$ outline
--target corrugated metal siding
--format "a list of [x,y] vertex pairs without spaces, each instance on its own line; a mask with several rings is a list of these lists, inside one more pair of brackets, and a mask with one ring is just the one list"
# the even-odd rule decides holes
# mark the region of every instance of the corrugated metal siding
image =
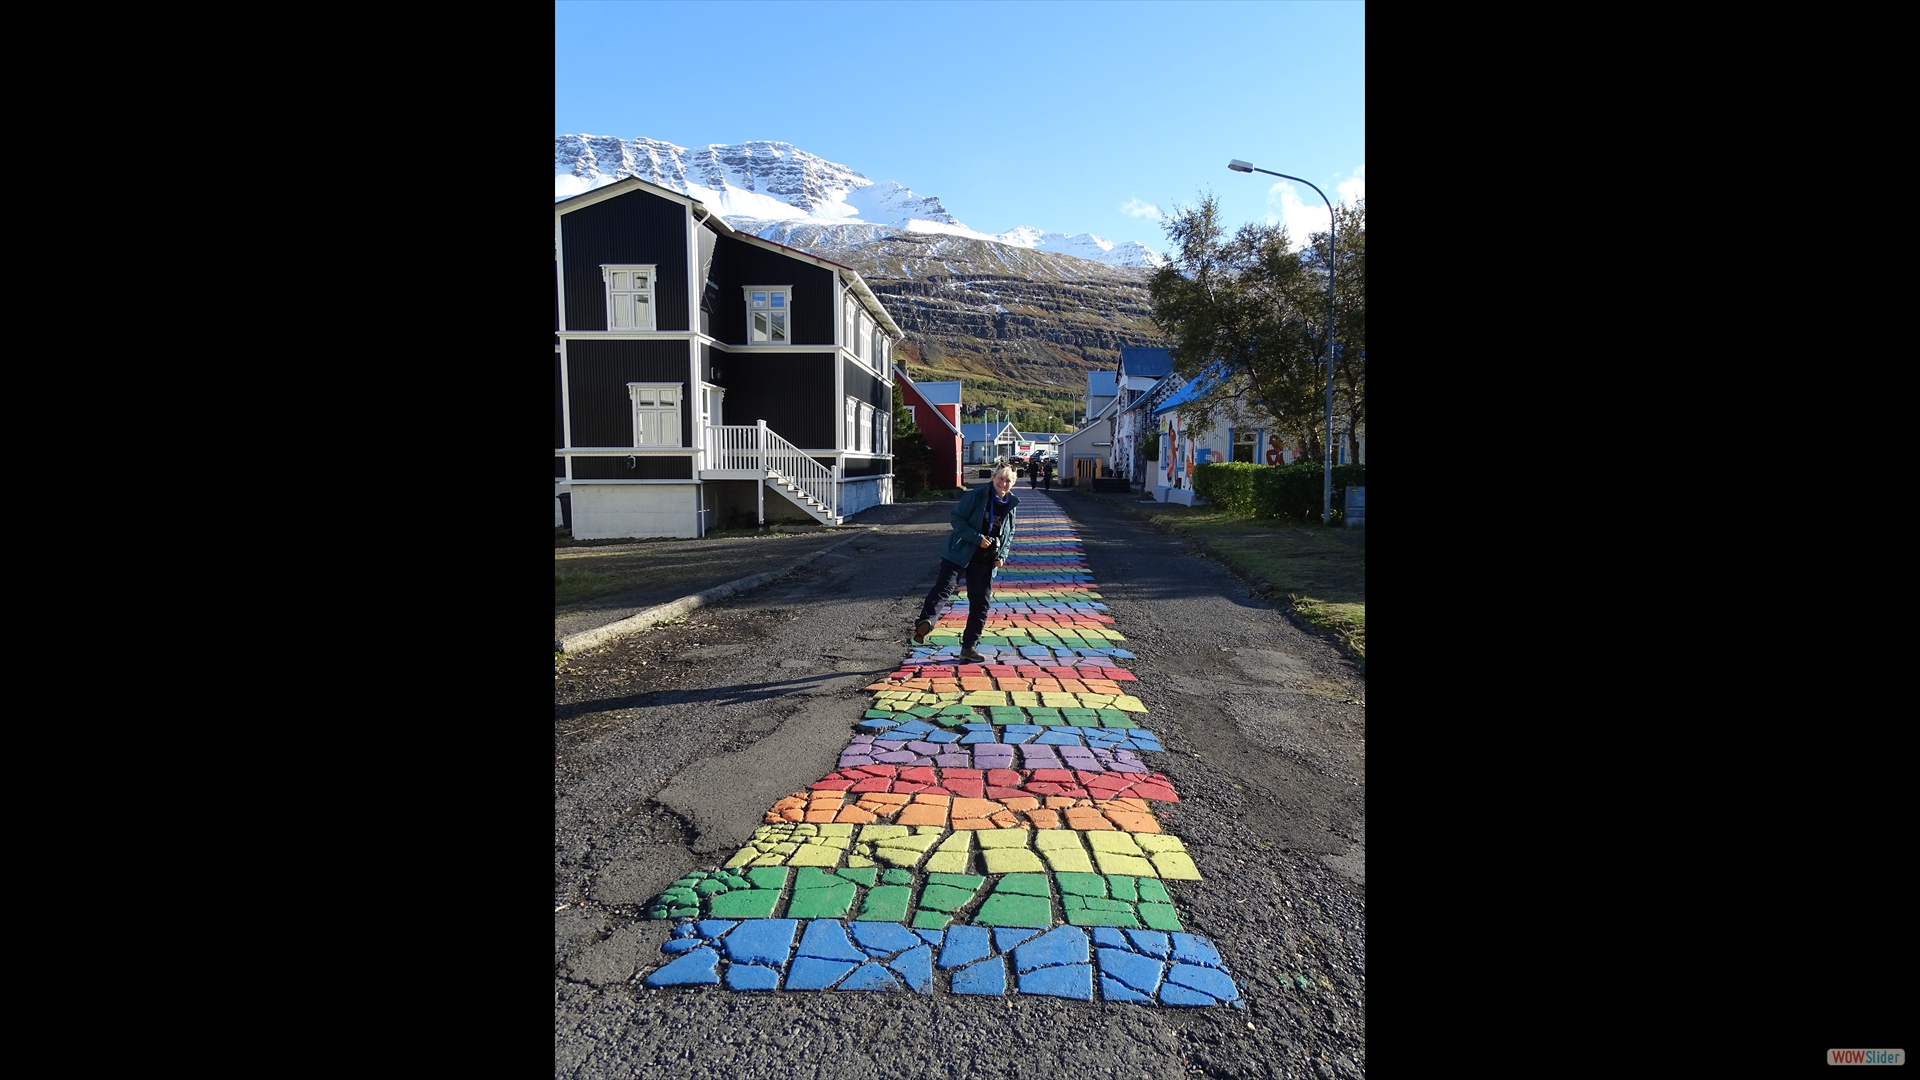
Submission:
[[557,456],[554,460],[555,464],[554,478],[557,480],[566,480],[565,459]]
[[[602,341],[571,340],[567,347],[569,400],[571,404],[572,446],[628,446],[633,444],[632,402],[626,384],[630,382],[663,382],[680,384],[684,391],[689,369],[690,342],[623,339]],[[692,395],[683,395],[681,439],[685,446],[694,422]]]
[[565,447],[565,419],[562,384],[560,355],[555,353],[555,364],[554,402],[555,406],[555,448]]
[[834,272],[777,252],[752,246],[730,237],[721,237],[715,251],[712,280],[716,286],[713,336],[730,343],[747,344],[746,301],[742,291],[747,286],[792,286],[794,290],[791,329],[794,344],[827,345],[834,343]]
[[889,472],[891,463],[889,458],[862,458],[849,456],[845,461],[845,476],[850,478],[883,475]]
[[629,458],[603,457],[577,457],[573,459],[573,480],[666,479],[692,479],[691,457],[635,456],[629,468]]
[[837,447],[842,406],[834,394],[834,354],[758,354],[734,352],[716,357],[726,375],[725,422],[730,425],[751,425],[764,418],[772,429],[798,447],[812,449]]
[[599,267],[605,264],[655,264],[658,277],[654,295],[656,330],[688,330],[688,307],[686,207],[640,190],[566,214],[561,217],[565,268],[566,318],[568,330],[606,330],[607,326],[605,287]]
[[871,405],[878,411],[891,412],[891,394],[887,384],[851,360],[843,358],[843,376],[846,395],[854,397]]

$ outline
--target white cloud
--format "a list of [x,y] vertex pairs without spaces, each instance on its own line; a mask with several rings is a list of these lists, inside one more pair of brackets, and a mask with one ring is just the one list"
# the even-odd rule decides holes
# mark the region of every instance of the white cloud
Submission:
[[1161,217],[1161,211],[1156,205],[1142,201],[1137,197],[1133,197],[1119,208],[1121,213],[1134,217],[1144,217],[1157,218]]
[[1291,182],[1281,181],[1274,184],[1267,193],[1267,204],[1280,208],[1278,218],[1285,223],[1292,245],[1296,250],[1305,246],[1312,233],[1328,231],[1331,216],[1318,196],[1314,196],[1314,205],[1310,206],[1303,201],[1299,192]]
[[1337,185],[1336,189],[1341,198],[1342,203],[1350,205],[1365,198],[1366,179],[1365,181],[1366,165],[1363,163],[1354,169],[1351,177]]

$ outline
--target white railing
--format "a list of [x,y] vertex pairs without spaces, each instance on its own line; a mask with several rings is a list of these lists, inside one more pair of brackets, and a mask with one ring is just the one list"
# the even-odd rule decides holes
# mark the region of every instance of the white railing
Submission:
[[706,430],[704,456],[706,469],[751,470],[775,475],[810,495],[837,517],[837,486],[834,469],[824,466],[768,428],[763,420],[754,425],[711,425]]

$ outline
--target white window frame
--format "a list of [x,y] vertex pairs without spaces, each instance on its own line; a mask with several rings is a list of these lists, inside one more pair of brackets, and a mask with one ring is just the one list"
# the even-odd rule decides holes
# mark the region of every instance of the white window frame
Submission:
[[[619,332],[654,331],[657,325],[655,311],[657,306],[655,292],[658,282],[655,264],[603,264],[601,268],[606,299],[606,330]],[[616,288],[616,275],[628,275],[645,274],[647,285],[643,288],[633,288],[629,276],[625,288]],[[632,300],[636,297],[642,298],[645,310],[643,319],[638,318],[632,308]],[[619,315],[624,311],[627,316],[627,325],[619,325]]]
[[[793,296],[794,288],[790,285],[743,286],[743,299],[746,309],[747,344],[755,345],[789,346],[793,344],[792,327]],[[756,311],[766,317],[765,336],[756,337],[755,318]],[[775,340],[776,328],[784,335],[783,339]],[[755,294],[762,294],[757,303]]]
[[859,406],[859,438],[861,445],[856,448],[862,452],[877,453],[877,445],[875,440],[877,411],[869,403],[861,402]]
[[[681,438],[682,412],[685,396],[684,384],[677,382],[662,382],[648,383],[634,382],[626,384],[630,395],[632,414],[633,445],[637,447],[685,447]],[[666,439],[662,420],[670,415],[673,428],[672,441]],[[661,391],[670,391],[674,399],[670,405],[659,404],[657,399]]]
[[859,402],[857,398],[848,395],[844,402],[844,423],[842,447],[847,450],[857,450],[858,436],[858,412]]

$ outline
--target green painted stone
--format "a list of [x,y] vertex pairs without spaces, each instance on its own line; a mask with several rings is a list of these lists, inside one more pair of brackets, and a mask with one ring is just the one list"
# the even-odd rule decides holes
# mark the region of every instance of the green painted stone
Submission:
[[856,920],[904,922],[907,918],[911,904],[912,890],[909,886],[884,885],[868,889]]
[[881,880],[887,885],[910,885],[913,881],[913,873],[900,869],[889,869],[882,875]]
[[729,887],[726,883],[709,879],[699,883],[695,890],[700,896],[710,896],[716,893],[729,891]]
[[1112,899],[1088,897],[1084,901],[1087,908],[1092,910],[1111,911],[1131,911],[1133,905],[1125,901]]
[[676,907],[668,910],[666,917],[673,918],[692,917],[696,917],[701,913],[697,907]]
[[1132,901],[1138,898],[1135,884],[1136,879],[1130,876],[1116,875],[1110,875],[1106,877],[1109,887],[1109,894],[1119,900]]
[[842,868],[837,871],[837,876],[854,881],[864,886],[871,887],[875,885],[880,871],[874,867],[866,867],[862,868]]
[[870,709],[864,713],[862,719],[890,719],[894,714],[890,711]]
[[1097,717],[1075,716],[1069,716],[1066,721],[1072,726],[1077,726],[1096,727],[1100,726]]
[[851,837],[855,826],[850,823],[823,823],[818,826],[820,837]]
[[1037,725],[1056,725],[1062,722],[1060,711],[1055,708],[1031,708],[1026,711],[1031,723]]
[[1113,709],[1099,709],[1097,712],[1104,726],[1113,727],[1133,727],[1133,723],[1128,719],[1124,711]]
[[842,883],[842,879],[818,867],[809,866],[799,868],[793,882],[793,888],[796,892],[813,889],[833,887]]
[[1173,905],[1143,902],[1136,906],[1140,919],[1145,922],[1148,928],[1161,931],[1184,931],[1183,927],[1178,919]]
[[912,927],[916,929],[928,929],[935,930],[944,929],[951,921],[950,916],[933,911],[921,910],[916,913],[912,922]]
[[857,895],[857,887],[852,881],[840,881],[827,887],[797,890],[789,903],[786,917],[795,919],[834,918],[843,917],[851,907]]
[[777,892],[785,888],[788,877],[791,871],[789,867],[761,867],[749,870],[746,876],[754,889],[771,890]]
[[956,704],[951,704],[944,707],[941,711],[941,715],[950,716],[969,717],[973,715],[973,711],[972,707]]
[[966,889],[970,891],[978,889],[985,881],[985,877],[974,875],[946,873],[933,873],[928,875],[929,884],[937,884]]
[[930,718],[935,722],[945,727],[956,727],[971,721],[971,711],[963,714],[953,714],[943,713]]
[[920,901],[920,907],[948,913],[966,904],[974,894],[974,890],[958,888],[949,885],[929,884],[923,889]]
[[937,715],[939,710],[932,706],[923,705],[907,710],[912,715],[919,718],[924,719]]
[[1028,927],[1046,927],[1052,925],[1052,907],[1050,901],[1043,897],[997,893],[985,901],[973,920],[974,925]]
[[[781,892],[770,889],[749,889],[732,891],[712,897],[708,902],[708,912],[710,918],[733,918],[744,919],[771,918],[781,898]],[[762,869],[778,869],[784,873],[787,867]]]
[[1078,723],[1073,719],[1076,717],[1097,722],[1098,716],[1095,710],[1080,708],[1066,708],[1061,710],[1062,715],[1071,723]]
[[681,906],[698,903],[699,897],[695,891],[690,889],[669,889],[662,893],[660,897],[661,902]]
[[995,895],[1011,894],[1050,897],[1051,893],[1046,873],[1015,873],[1003,875],[995,890]]
[[1163,883],[1156,879],[1150,878],[1139,878],[1137,882],[1140,900],[1154,903],[1171,904],[1171,898]]
[[1069,872],[1058,872],[1055,876],[1059,884],[1063,896],[1091,897],[1105,897],[1107,893],[1106,880],[1100,875],[1091,873]]
[[1066,913],[1070,924],[1076,926],[1104,926],[1122,928],[1139,928],[1140,924],[1131,910],[1123,911],[1089,909],[1068,909]]

